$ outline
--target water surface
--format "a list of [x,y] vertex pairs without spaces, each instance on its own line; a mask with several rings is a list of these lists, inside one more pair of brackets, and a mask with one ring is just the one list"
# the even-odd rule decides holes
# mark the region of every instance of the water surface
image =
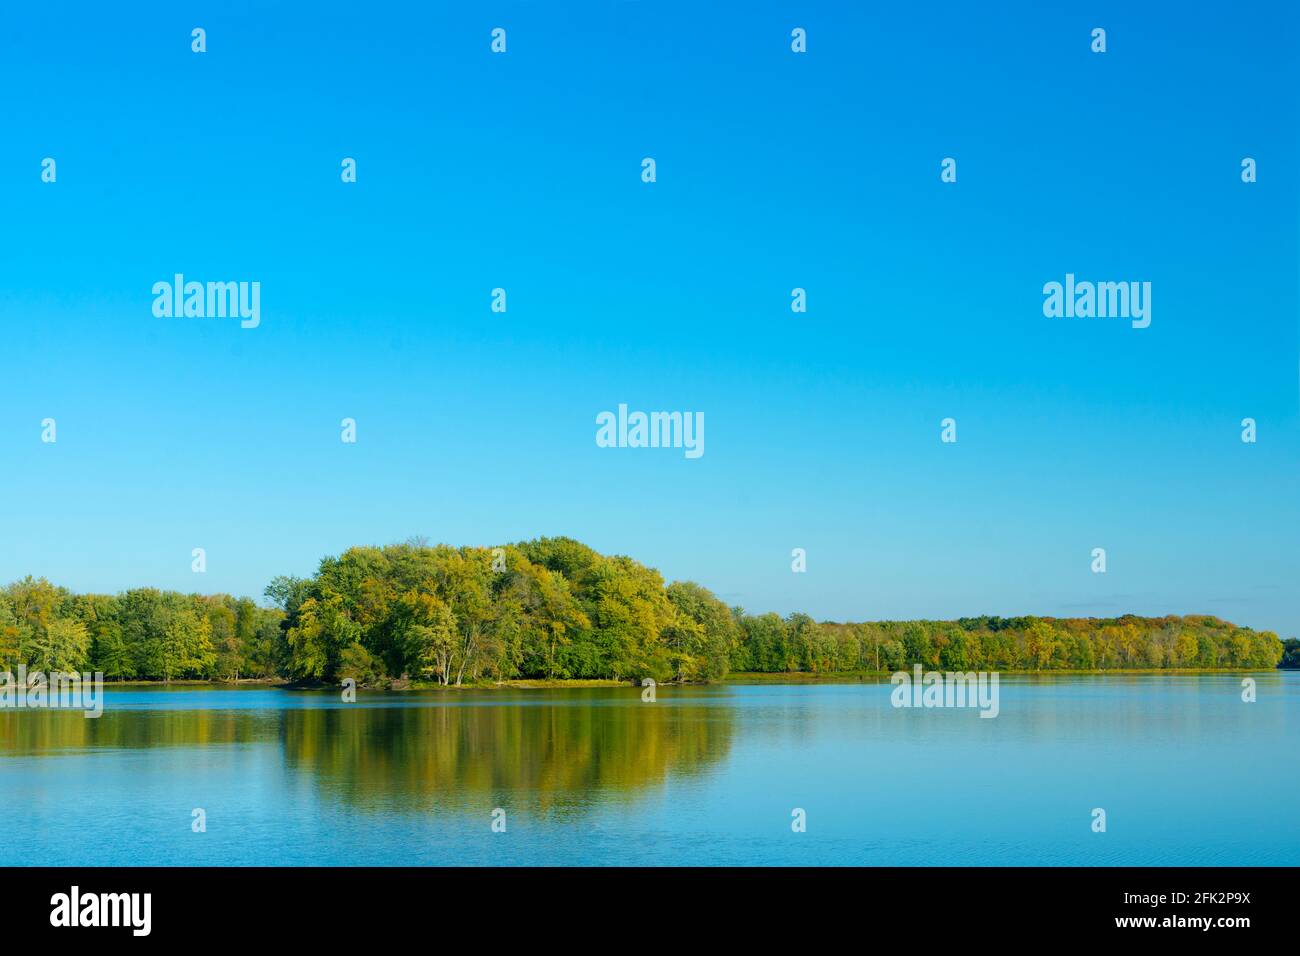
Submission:
[[[1241,675],[1002,677],[1000,716],[982,720],[975,710],[894,709],[887,683],[738,685],[659,689],[656,703],[643,703],[636,688],[360,693],[357,703],[343,703],[336,692],[181,687],[108,689],[102,718],[52,711],[0,711],[0,815],[13,839],[0,841],[0,865],[738,864],[927,865],[1300,865],[1300,767],[1294,737],[1300,722],[1300,673],[1259,672],[1257,702],[1241,701]],[[1105,808],[1108,832],[1093,833],[1091,810]],[[807,812],[807,832],[791,831],[794,808]],[[192,832],[193,809],[205,810],[207,832]],[[505,810],[506,833],[491,831],[495,808]]]

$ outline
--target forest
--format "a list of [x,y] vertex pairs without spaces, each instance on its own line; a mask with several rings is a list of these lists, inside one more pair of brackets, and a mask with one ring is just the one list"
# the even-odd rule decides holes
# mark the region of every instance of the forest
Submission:
[[115,595],[79,594],[31,576],[0,589],[0,670],[101,671],[107,680],[278,679],[304,683],[331,683],[349,677],[369,686],[398,680],[455,685],[522,679],[580,679],[716,681],[733,672],[801,673],[890,672],[915,665],[944,670],[1255,669],[1300,665],[1300,642],[1203,615],[1116,618],[972,617],[949,621],[818,622],[804,613],[748,615],[694,582],[665,582],[659,572],[628,557],[603,555],[573,539],[556,536],[495,548],[430,546],[419,540],[381,547],[357,547],[323,560],[312,578],[277,577],[266,587],[263,600],[138,588]]

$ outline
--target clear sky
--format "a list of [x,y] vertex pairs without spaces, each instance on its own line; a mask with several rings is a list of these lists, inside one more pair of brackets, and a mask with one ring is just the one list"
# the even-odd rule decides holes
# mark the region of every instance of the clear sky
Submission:
[[[455,544],[491,544],[561,533],[702,583],[745,609],[852,619],[1008,614],[1209,613],[1292,637],[1300,631],[1299,15],[1291,4],[1013,4],[655,3],[318,4],[260,2],[10,4],[0,34],[0,580],[39,574],[79,591],[144,586],[257,595],[274,574],[310,574],[323,554],[420,535]],[[155,318],[151,287],[173,277],[261,282],[261,327],[243,331],[236,320]],[[633,409],[703,411],[707,451],[597,448],[594,416],[623,402]],[[1043,317],[1043,284],[1078,279],[1152,282],[1152,323]],[[490,53],[491,28],[507,29],[507,53]],[[191,573],[191,548],[207,549],[208,573]],[[1258,183],[1241,182],[1242,157],[1258,160]],[[792,288],[807,288],[808,313],[790,311]],[[358,182],[340,182],[342,158],[357,159]],[[958,182],[940,182],[942,158],[957,159]],[[790,51],[792,28],[807,29],[807,54]],[[1107,29],[1107,53],[1090,52],[1092,28]],[[942,418],[957,419],[957,443],[940,442]],[[790,572],[794,547],[807,549],[808,573]],[[493,287],[507,289],[507,313],[489,310]],[[357,419],[357,443],[340,441],[342,418]],[[207,29],[207,53],[191,53],[193,27]],[[1258,442],[1241,442],[1242,418],[1257,419]],[[1107,574],[1090,571],[1094,547],[1107,549]],[[657,183],[641,182],[642,158],[657,160]],[[57,160],[57,182],[41,182],[42,158]],[[57,420],[57,443],[40,441],[45,417]]]

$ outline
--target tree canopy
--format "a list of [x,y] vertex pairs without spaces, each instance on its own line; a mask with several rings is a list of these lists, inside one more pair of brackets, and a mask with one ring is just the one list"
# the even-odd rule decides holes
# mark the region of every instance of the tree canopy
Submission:
[[[198,595],[139,588],[116,595],[76,595],[43,579],[24,578],[0,590],[0,669],[100,670],[110,679],[156,679],[270,677],[329,682],[349,677],[368,683],[403,678],[451,685],[518,678],[701,681],[722,679],[729,671],[817,673],[900,670],[916,665],[943,670],[1052,670],[1272,668],[1282,660],[1285,648],[1277,636],[1203,615],[1117,618],[975,617],[949,621],[818,622],[804,613],[750,615],[724,603],[697,582],[665,582],[659,572],[625,556],[605,556],[570,538],[557,536],[497,548],[433,546],[420,542],[351,549],[322,561],[312,578],[276,577],[264,591],[271,608],[227,595]],[[1300,645],[1287,641],[1285,666],[1297,666]]]

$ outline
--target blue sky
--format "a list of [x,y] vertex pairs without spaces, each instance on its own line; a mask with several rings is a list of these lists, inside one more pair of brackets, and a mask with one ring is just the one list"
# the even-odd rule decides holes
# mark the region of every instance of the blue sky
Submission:
[[[0,326],[6,346],[0,392],[0,580],[36,573],[80,591],[143,585],[257,595],[273,574],[310,574],[322,555],[417,534],[456,544],[490,544],[561,533],[702,583],[744,608],[853,619],[1009,614],[1211,613],[1289,636],[1299,633],[1300,322],[1297,175],[1298,14],[1282,5],[1135,10],[1130,3],[1008,6],[628,3],[364,4],[343,12],[287,2],[153,3],[131,12],[84,2],[15,6],[1,31]],[[1043,317],[1041,286],[1070,272],[1082,279],[1152,282],[1152,324]],[[704,412],[707,453],[595,447],[595,415],[618,406]],[[262,323],[153,317],[151,286],[180,272],[191,279],[260,281]],[[958,159],[958,183],[940,183],[941,158]],[[505,27],[509,52],[491,55],[489,32]],[[341,418],[358,420],[357,444],[339,441]],[[190,572],[191,548],[207,549],[207,575]],[[1108,573],[1090,573],[1092,548],[1107,548]],[[808,289],[808,313],[789,311],[793,287]],[[491,288],[507,289],[508,313],[489,311]],[[942,418],[958,420],[957,444],[939,442]],[[342,157],[358,160],[358,183],[340,182]],[[789,51],[794,26],[808,30],[808,53]],[[1258,160],[1259,182],[1240,182],[1244,156]],[[58,443],[40,443],[44,417],[58,420]],[[807,549],[808,573],[790,572],[793,547]],[[208,53],[190,52],[194,26],[207,29]],[[1258,420],[1258,443],[1239,440],[1245,416]],[[1107,53],[1088,50],[1095,26],[1107,29]],[[644,156],[657,159],[658,182],[640,182]],[[45,156],[57,159],[57,183],[39,181]]]

